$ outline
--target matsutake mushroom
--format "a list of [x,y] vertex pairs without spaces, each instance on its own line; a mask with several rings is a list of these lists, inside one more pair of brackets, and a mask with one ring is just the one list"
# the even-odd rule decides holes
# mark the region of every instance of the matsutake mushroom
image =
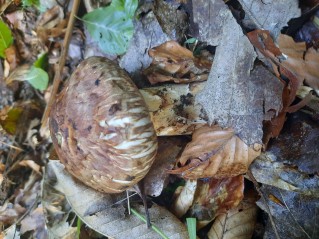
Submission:
[[109,193],[119,193],[138,183],[148,172],[154,160],[157,150],[157,137],[144,100],[141,94],[124,70],[110,60],[100,57],[91,57],[81,62],[70,78],[66,86],[57,98],[50,114],[49,126],[53,143],[58,156],[68,172],[85,184],[99,191]]
[[119,193],[138,183],[148,172],[156,155],[157,145],[156,135],[170,135],[191,134],[193,130],[207,123],[205,119],[201,114],[201,107],[195,104],[194,95],[203,88],[204,83],[200,83],[176,85],[166,85],[138,90],[124,70],[110,60],[100,57],[91,57],[81,62],[70,78],[62,92],[58,96],[51,110],[49,124],[52,140],[60,161],[64,164],[67,171],[85,184],[99,191],[109,193]]

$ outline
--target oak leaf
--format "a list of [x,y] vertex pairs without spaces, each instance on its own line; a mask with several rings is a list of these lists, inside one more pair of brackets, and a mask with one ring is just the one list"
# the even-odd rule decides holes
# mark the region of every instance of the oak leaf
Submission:
[[208,239],[217,239],[221,238],[226,239],[244,239],[251,238],[254,231],[256,221],[257,217],[257,213],[258,209],[255,203],[250,202],[244,199],[238,207],[232,209],[225,214],[223,214],[217,217],[208,234]]
[[176,170],[168,171],[173,174],[180,174],[183,178],[193,179],[211,177],[218,178],[233,177],[245,173],[251,163],[261,152],[261,145],[254,143],[254,147],[250,147],[246,144],[236,135],[232,129],[223,129],[217,125],[212,126],[204,126],[194,131],[192,140],[186,147],[178,161]]

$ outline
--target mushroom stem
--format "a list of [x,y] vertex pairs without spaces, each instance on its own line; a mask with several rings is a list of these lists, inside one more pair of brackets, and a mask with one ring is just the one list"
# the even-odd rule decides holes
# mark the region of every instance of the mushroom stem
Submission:
[[140,89],[140,92],[143,96],[150,113],[151,118],[157,135],[160,136],[183,135],[190,134],[196,129],[208,123],[200,105],[195,103],[195,95],[203,89],[205,82],[197,82],[199,83],[181,84],[172,84]]

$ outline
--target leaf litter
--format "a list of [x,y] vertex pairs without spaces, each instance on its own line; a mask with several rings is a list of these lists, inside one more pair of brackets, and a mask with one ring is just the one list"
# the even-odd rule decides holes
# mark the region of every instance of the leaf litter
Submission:
[[[297,205],[315,210],[318,196],[318,183],[316,159],[317,132],[315,123],[318,118],[318,58],[315,27],[304,44],[298,37],[280,34],[284,26],[290,29],[289,20],[302,21],[298,17],[305,12],[305,4],[297,1],[229,1],[213,0],[173,1],[165,2],[158,0],[154,4],[147,2],[140,6],[134,19],[134,34],[126,53],[120,57],[109,55],[131,74],[139,87],[148,87],[140,90],[147,102],[161,144],[157,159],[144,183],[145,190],[151,199],[163,204],[167,209],[154,204],[149,208],[152,220],[157,220],[154,224],[168,233],[176,234],[171,238],[188,238],[184,222],[187,217],[197,217],[198,236],[214,238],[246,230],[245,238],[251,238],[256,224],[256,212],[255,199],[246,201],[250,197],[242,192],[251,189],[250,183],[242,176],[249,168],[259,183],[270,210],[260,200],[257,204],[265,212],[257,212],[262,215],[270,212],[280,235],[284,238],[315,237],[318,230],[313,214],[305,210],[298,210]],[[44,129],[39,130],[40,115],[30,113],[26,118],[25,126],[19,124],[18,119],[10,119],[11,135],[1,130],[1,162],[0,174],[2,207],[0,221],[5,231],[1,236],[13,237],[31,235],[36,238],[45,238],[45,234],[58,238],[76,237],[77,231],[83,236],[87,233],[93,238],[99,237],[85,227],[76,228],[77,213],[83,221],[97,231],[115,234],[120,238],[135,236],[141,238],[158,238],[160,234],[153,234],[140,219],[128,214],[126,203],[109,206],[117,202],[119,198],[108,203],[100,198],[110,198],[110,195],[100,195],[97,202],[85,201],[87,190],[75,183],[66,192],[66,196],[56,189],[66,189],[68,175],[60,176],[44,186],[43,202],[34,199],[39,193],[39,180],[52,174],[48,170],[43,172],[50,141]],[[18,8],[13,4],[2,5],[3,20],[12,32],[14,40],[12,45],[5,50],[0,84],[8,87],[13,100],[1,99],[0,108],[10,109],[11,102],[34,100],[40,102],[39,111],[46,102],[44,96],[51,93],[34,89],[15,78],[6,86],[7,76],[24,63],[31,66],[41,53],[48,53],[49,77],[56,73],[53,65],[60,60],[63,39],[66,35],[70,5],[59,6],[53,1],[42,6],[43,12],[37,12],[38,6],[33,5],[25,9]],[[82,29],[83,24],[78,20],[74,29],[68,57],[61,77],[65,80],[84,55],[105,54],[91,47],[91,42],[84,43],[84,38],[89,39],[88,32]],[[144,216],[144,209],[136,196],[131,196],[131,206]],[[116,222],[103,213],[103,209],[110,210],[124,219]],[[274,225],[267,224],[264,230],[264,237],[275,238],[271,231]],[[308,117],[295,119],[295,110],[303,111]],[[7,124],[8,115],[2,110],[2,126]],[[125,231],[126,220],[133,222],[132,226]],[[287,231],[286,217],[293,230]],[[105,220],[109,220],[106,227],[99,224]],[[174,189],[186,179],[186,185]],[[151,87],[147,77],[156,85]],[[184,135],[173,138],[166,135]],[[119,199],[126,201],[126,194]],[[295,130],[289,133],[288,127]],[[171,212],[175,213],[180,219],[176,218]]]

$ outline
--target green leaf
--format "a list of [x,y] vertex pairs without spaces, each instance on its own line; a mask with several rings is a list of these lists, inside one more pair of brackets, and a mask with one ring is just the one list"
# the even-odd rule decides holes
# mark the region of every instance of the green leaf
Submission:
[[47,88],[49,79],[47,72],[46,72],[40,68],[34,67],[36,66],[31,66],[31,67],[26,76],[25,80],[29,82],[35,89],[44,90]]
[[0,57],[5,58],[5,49],[6,49],[12,44],[13,40],[12,34],[10,29],[4,22],[0,20]]
[[29,7],[34,6],[38,8],[39,8],[40,4],[40,1],[38,0],[22,0],[22,6],[25,7]]
[[113,6],[120,9],[124,10],[127,14],[128,17],[133,18],[135,14],[135,12],[138,6],[138,0],[112,0],[111,6]]
[[98,42],[100,48],[105,52],[111,54],[122,54],[126,52],[128,46],[131,39],[133,35],[134,29],[133,23],[125,11],[119,7],[117,7],[112,5],[104,8],[99,8],[87,14],[82,18],[90,34],[95,41]]
[[193,44],[198,40],[195,38],[190,38],[188,39],[183,43],[188,44]]
[[196,239],[196,218],[186,218],[188,231],[189,235],[189,238],[192,239]]
[[33,66],[38,67],[36,68],[40,68],[44,70],[47,69],[48,65],[48,54],[46,53],[42,53],[44,54],[41,54],[33,64]]

